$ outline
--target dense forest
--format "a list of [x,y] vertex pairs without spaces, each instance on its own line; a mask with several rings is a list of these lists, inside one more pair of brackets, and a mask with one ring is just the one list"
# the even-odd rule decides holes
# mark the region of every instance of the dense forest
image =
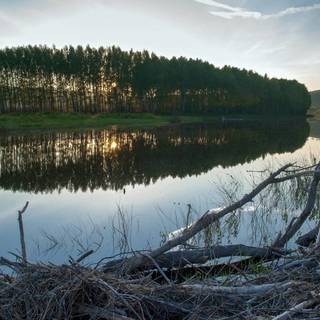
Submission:
[[272,79],[254,72],[227,66],[219,68],[201,60],[187,59],[182,57],[169,59],[145,52],[124,51],[117,47],[97,48],[77,46],[77,47],[68,46],[61,49],[44,46],[27,46],[21,47],[7,48],[0,50],[0,112],[88,112],[92,113],[103,112],[146,112],[175,114],[198,113],[232,114],[236,113],[269,114],[287,114],[300,115],[305,114],[311,103],[309,94],[305,86],[294,80]]
[[255,122],[227,125],[217,122],[214,126],[210,125],[193,126],[187,125],[164,128],[125,131],[109,129],[99,131],[91,130],[84,132],[59,132],[20,134],[0,136],[0,187],[6,190],[29,192],[48,192],[59,191],[65,188],[71,191],[105,189],[120,190],[129,185],[133,186],[143,184],[147,185],[165,177],[182,177],[201,174],[218,166],[227,167],[251,161],[270,153],[292,152],[303,146],[309,134],[310,127],[306,121],[292,121],[288,123],[276,123],[268,124]]

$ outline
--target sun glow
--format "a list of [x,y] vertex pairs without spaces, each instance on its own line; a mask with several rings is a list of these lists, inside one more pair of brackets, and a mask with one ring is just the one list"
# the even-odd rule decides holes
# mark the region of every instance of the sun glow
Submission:
[[111,151],[112,150],[115,150],[117,147],[117,143],[114,141],[113,141],[110,146]]

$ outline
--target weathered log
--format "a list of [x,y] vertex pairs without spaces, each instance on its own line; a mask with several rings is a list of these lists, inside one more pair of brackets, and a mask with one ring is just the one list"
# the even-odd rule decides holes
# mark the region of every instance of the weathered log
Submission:
[[[242,199],[241,199],[221,210],[210,210],[205,213],[202,217],[195,222],[188,228],[187,228],[178,236],[165,242],[162,246],[150,252],[148,255],[155,259],[156,258],[176,247],[187,242],[188,240],[207,227],[225,216],[230,213],[233,212],[252,200],[256,196],[268,186],[274,182],[274,179],[287,169],[293,165],[291,164],[287,164],[272,174],[267,179],[262,182],[257,186],[248,194],[244,195]],[[134,256],[126,260],[124,264],[119,272],[127,273],[132,271],[147,263],[149,259],[144,255],[138,253]]]
[[287,262],[274,268],[274,270],[279,271],[283,271],[287,272],[294,269],[302,268],[307,269],[311,269],[317,267],[319,264],[317,260],[313,257],[309,257],[311,258],[300,259]]
[[190,292],[207,296],[214,294],[221,295],[258,295],[263,294],[269,291],[283,291],[293,287],[301,285],[301,283],[293,281],[281,283],[276,283],[257,285],[246,286],[232,287],[216,286],[196,284],[192,285],[180,285],[180,288],[187,290]]
[[208,260],[226,257],[232,257],[239,256],[237,257],[247,256],[261,258],[269,258],[271,257],[278,258],[285,254],[289,252],[284,252],[275,251],[270,248],[266,248],[252,247],[239,244],[240,245],[213,246],[206,248],[197,249],[181,251],[176,251],[168,252],[157,259],[160,266],[169,268],[176,267],[183,267],[190,264],[199,264],[207,262]]
[[[234,275],[238,275],[244,273],[246,273],[248,269],[249,271],[251,266],[255,265],[254,266],[263,261],[269,261],[274,259],[270,258],[248,257],[250,258],[242,258],[232,262],[228,261],[215,264],[189,265],[182,268],[163,269],[163,271],[169,279],[175,283],[181,283],[186,281],[184,280],[194,277],[195,273],[200,278],[214,277],[219,276],[223,274]],[[162,284],[164,283],[162,275],[157,270],[153,269],[154,270],[146,270],[147,274],[151,274],[152,279]]]
[[311,243],[314,243],[319,232],[319,226],[316,227],[307,233],[299,237],[296,241],[297,244],[304,247],[308,247]]
[[[241,244],[236,245],[228,245],[224,246],[220,245],[203,248],[188,250],[171,251],[159,256],[155,260],[160,268],[182,268],[188,265],[197,264],[203,264],[210,260],[225,257],[254,257],[263,259],[278,258],[290,252],[284,250],[280,251],[276,251],[271,248],[263,248],[246,246]],[[118,268],[126,260],[124,259],[115,261],[111,261],[104,266],[103,271],[112,271]],[[153,261],[147,261],[144,265],[140,266],[138,270],[147,270],[155,268]]]
[[288,241],[292,238],[301,227],[310,215],[314,207],[316,199],[317,189],[320,179],[320,162],[315,169],[313,179],[309,190],[307,203],[303,211],[298,217],[294,217],[291,221],[283,235],[279,234],[275,242],[273,243],[273,247],[277,248],[281,248],[285,246]]

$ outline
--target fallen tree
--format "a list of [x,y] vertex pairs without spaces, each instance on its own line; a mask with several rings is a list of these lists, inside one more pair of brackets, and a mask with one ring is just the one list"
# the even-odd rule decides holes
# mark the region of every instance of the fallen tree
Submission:
[[[146,257],[146,262],[140,266],[139,270],[145,270],[152,269],[156,267],[167,268],[182,268],[188,265],[199,264],[203,264],[211,260],[227,257],[254,257],[262,259],[279,258],[291,252],[287,250],[277,250],[270,247],[260,248],[262,247],[253,247],[240,244],[236,245],[218,245],[209,247],[184,250],[171,251],[159,256],[155,259],[152,259],[148,253],[139,253]],[[109,272],[118,268],[120,264],[124,263],[126,259],[120,259],[118,260],[114,260],[104,265],[103,269],[105,272]]]
[[[287,164],[275,172],[270,175],[267,179],[262,182],[256,187],[248,194],[244,195],[242,199],[219,211],[215,210],[209,210],[202,215],[202,217],[195,222],[189,227],[185,229],[181,234],[174,238],[169,240],[160,247],[154,250],[147,255],[154,259],[168,251],[178,246],[187,242],[191,238],[207,227],[225,216],[230,213],[231,213],[240,208],[249,202],[263,190],[269,185],[276,182],[276,177],[278,176],[288,168],[292,167],[292,164]],[[125,261],[121,267],[121,272],[131,272],[136,269],[137,269],[142,265],[148,263],[148,257],[139,253],[130,258]]]
[[[271,184],[284,182],[291,179],[302,176],[302,171],[295,174],[291,174],[279,178],[280,175],[293,166],[293,164],[287,164],[279,169],[258,185],[249,193],[245,195],[239,200],[221,210],[209,210],[196,221],[186,228],[177,236],[172,239],[170,239],[160,247],[146,254],[142,254],[137,252],[130,258],[122,260],[120,264],[115,267],[119,272],[130,273],[144,265],[148,265],[151,259],[155,259],[176,247],[184,244],[190,239],[207,227],[229,214],[242,207],[249,202],[262,191]],[[313,178],[308,195],[308,200],[305,208],[298,218],[293,218],[284,235],[279,234],[272,247],[275,248],[281,248],[293,237],[305,221],[310,215],[314,207],[317,189],[320,179],[320,164],[315,167]],[[309,175],[311,171],[307,171],[306,174]],[[108,268],[108,263],[106,266],[106,271]],[[115,266],[112,262],[113,268]]]

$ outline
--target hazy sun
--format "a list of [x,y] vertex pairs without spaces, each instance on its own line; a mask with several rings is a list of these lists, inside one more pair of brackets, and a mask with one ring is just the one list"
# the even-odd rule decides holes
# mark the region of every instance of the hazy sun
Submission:
[[113,141],[110,146],[111,149],[113,150],[117,148],[117,143],[114,141]]

